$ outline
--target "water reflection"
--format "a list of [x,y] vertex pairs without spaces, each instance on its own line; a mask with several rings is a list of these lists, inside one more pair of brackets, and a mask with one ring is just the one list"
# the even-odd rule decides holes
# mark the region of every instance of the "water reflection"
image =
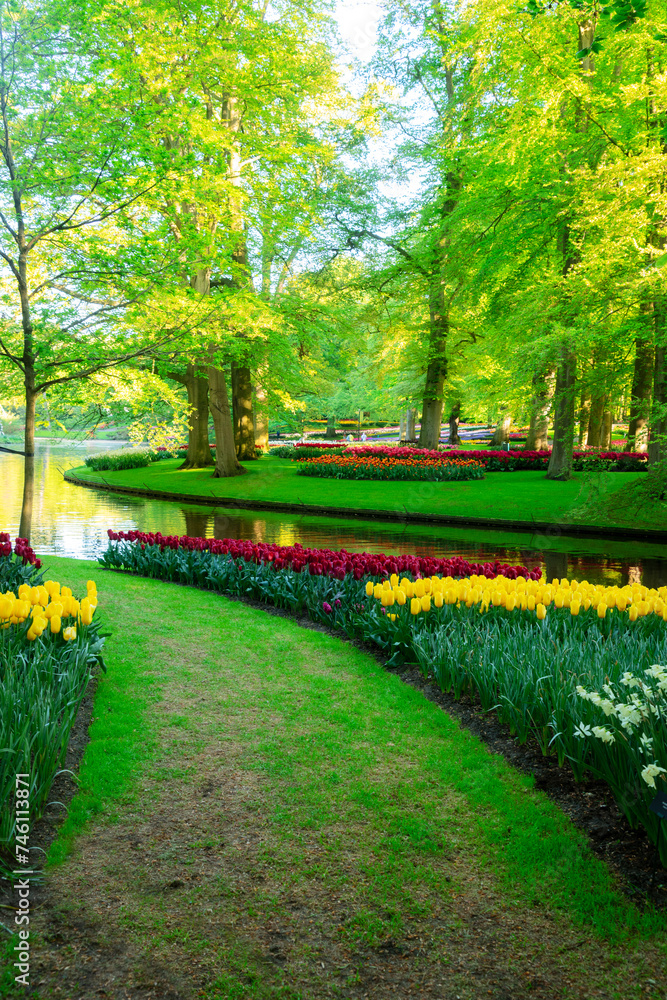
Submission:
[[[287,545],[299,542],[306,546],[363,551],[442,556],[460,555],[475,561],[500,560],[544,568],[548,578],[569,576],[596,582],[624,584],[638,579],[650,586],[667,586],[667,547],[641,543],[572,538],[532,538],[527,534],[427,526],[403,527],[397,524],[341,520],[275,513],[182,506],[176,503],[115,495],[82,488],[66,483],[61,474],[68,468],[82,464],[83,455],[113,447],[111,442],[91,442],[81,445],[41,439],[37,447],[33,545],[39,553],[93,558],[106,545],[106,529],[160,531],[167,534],[238,538]],[[23,478],[22,457],[0,452],[0,530],[18,532]]]

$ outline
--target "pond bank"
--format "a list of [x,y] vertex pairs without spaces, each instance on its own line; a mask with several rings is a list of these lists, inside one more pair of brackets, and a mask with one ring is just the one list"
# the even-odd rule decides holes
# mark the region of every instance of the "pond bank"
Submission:
[[[667,542],[667,526],[654,528],[642,524],[580,523],[574,516],[577,506],[602,489],[609,490],[610,482],[617,487],[620,476],[630,484],[646,473],[607,473],[600,484],[600,475],[579,473],[566,483],[553,483],[538,472],[487,473],[486,480],[448,484],[404,482],[388,483],[304,479],[296,475],[295,463],[266,456],[257,463],[245,463],[246,475],[229,479],[212,479],[210,469],[180,471],[178,460],[164,460],[145,468],[119,471],[94,472],[84,467],[68,470],[63,478],[74,485],[127,495],[214,507],[283,512],[315,516],[440,526],[482,528],[544,535],[548,538],[563,536],[649,541],[659,545]],[[484,508],[507,510],[507,516],[489,517]]]

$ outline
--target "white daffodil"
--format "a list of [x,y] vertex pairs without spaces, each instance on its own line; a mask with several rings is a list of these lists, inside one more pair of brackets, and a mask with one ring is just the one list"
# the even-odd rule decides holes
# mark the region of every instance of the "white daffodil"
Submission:
[[654,664],[645,670],[644,673],[659,680],[663,680],[667,679],[667,669],[660,665]]
[[578,738],[583,738],[591,736],[591,730],[590,726],[580,723],[574,727],[574,736]]
[[581,685],[577,685],[576,689],[576,693],[581,697],[588,699],[589,696],[587,690]]
[[655,777],[661,774],[667,773],[666,769],[659,766],[655,763],[653,763],[644,768],[641,772],[641,777],[650,787],[655,788]]
[[633,725],[639,725],[642,720],[642,715],[634,705],[620,703],[616,708],[617,714],[622,724],[629,723]]
[[628,687],[632,688],[641,687],[641,681],[632,673],[628,671],[625,671],[621,679],[621,683]]
[[608,699],[601,699],[599,702],[599,706],[603,711],[606,716],[612,716],[617,714],[616,707],[612,701]]
[[604,727],[592,726],[592,732],[597,738],[601,740],[605,743],[611,744],[615,742],[615,738],[613,734],[607,729]]

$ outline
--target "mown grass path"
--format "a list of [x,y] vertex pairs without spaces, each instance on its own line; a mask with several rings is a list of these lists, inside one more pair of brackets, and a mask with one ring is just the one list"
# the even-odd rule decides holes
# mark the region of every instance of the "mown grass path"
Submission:
[[666,994],[665,917],[640,913],[620,895],[606,869],[554,805],[436,706],[346,642],[210,593],[100,571],[90,563],[47,558],[48,573],[79,590],[91,574],[98,583],[101,613],[113,634],[108,643],[108,674],[99,683],[89,746],[81,770],[82,789],[51,852],[48,891],[33,928],[32,996],[90,1000],[96,997],[153,1000],[260,998],[378,998],[435,997],[450,1000],[549,998],[662,998]]

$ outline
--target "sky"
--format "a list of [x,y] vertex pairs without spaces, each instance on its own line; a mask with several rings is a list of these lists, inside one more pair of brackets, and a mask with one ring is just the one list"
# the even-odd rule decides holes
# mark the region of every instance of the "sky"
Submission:
[[374,0],[364,0],[360,3],[353,0],[339,0],[336,11],[336,17],[343,40],[353,58],[365,63],[373,56],[375,44],[377,25],[380,13],[380,5]]

